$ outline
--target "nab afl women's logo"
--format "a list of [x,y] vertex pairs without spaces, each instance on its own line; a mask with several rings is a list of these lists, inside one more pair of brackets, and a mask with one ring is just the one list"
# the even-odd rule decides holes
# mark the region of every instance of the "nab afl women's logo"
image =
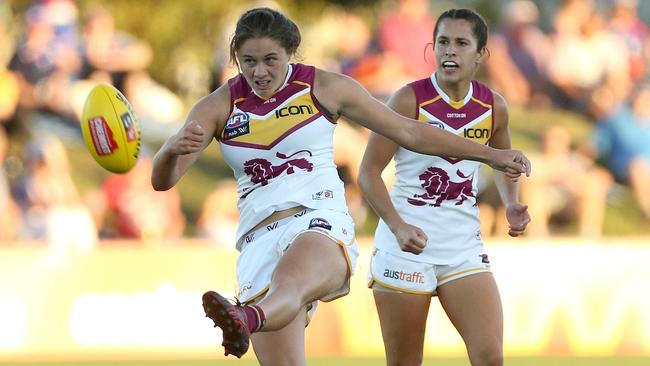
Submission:
[[250,129],[249,124],[250,118],[248,114],[244,112],[236,112],[229,118],[226,124],[223,134],[223,140],[227,140],[232,139],[238,136],[244,135],[250,133]]
[[244,113],[237,112],[233,114],[233,116],[228,119],[226,126],[226,128],[235,128],[248,123],[250,119],[249,115],[248,114],[244,112]]

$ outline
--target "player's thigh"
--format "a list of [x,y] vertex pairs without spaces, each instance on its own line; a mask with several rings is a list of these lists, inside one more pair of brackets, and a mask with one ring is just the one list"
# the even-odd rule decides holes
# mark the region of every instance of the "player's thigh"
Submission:
[[273,275],[273,281],[295,281],[300,284],[302,295],[305,299],[310,300],[318,299],[345,285],[350,275],[348,261],[341,246],[333,239],[318,232],[307,231],[298,235],[282,257]]
[[421,360],[422,356],[426,322],[431,300],[431,294],[415,294],[379,289],[372,289],[378,313],[387,356],[389,365],[392,361],[399,360],[404,361],[404,358],[413,358]]
[[438,287],[437,292],[441,305],[465,342],[470,353],[475,348],[482,351],[486,349],[502,348],[503,330],[503,318],[501,300],[492,272],[480,272],[448,282]]
[[306,365],[305,346],[305,329],[307,322],[307,315],[304,309],[298,312],[296,318],[283,328],[277,331],[267,332],[259,332],[252,335],[251,339],[256,356],[261,365],[266,366],[280,365],[293,366],[301,366]]

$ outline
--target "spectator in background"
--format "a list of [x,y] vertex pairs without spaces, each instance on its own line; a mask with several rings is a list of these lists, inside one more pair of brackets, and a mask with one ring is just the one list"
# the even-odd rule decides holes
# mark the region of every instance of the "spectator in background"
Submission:
[[0,98],[0,128],[8,129],[14,126],[9,126],[14,118],[19,99],[19,90],[18,81],[14,73],[7,68],[10,59],[14,52],[14,41],[11,32],[12,13],[9,5],[5,2],[0,2],[0,90],[2,93],[2,98]]
[[4,128],[0,127],[0,243],[10,241],[17,239],[19,233],[22,225],[22,218],[18,207],[11,194],[9,182],[4,169],[4,164],[9,145],[9,140]]
[[54,120],[75,124],[73,106],[69,98],[71,85],[80,67],[80,60],[74,43],[74,25],[66,24],[76,20],[76,6],[72,1],[60,0],[38,2],[27,10],[25,17],[25,31],[24,38],[18,42],[15,52],[8,67],[17,77],[20,92],[19,105],[22,109],[38,111],[35,122]]
[[111,83],[124,93],[131,103],[142,122],[171,123],[181,121],[184,108],[181,100],[169,90],[152,79],[146,70],[152,62],[153,52],[149,44],[126,33],[116,30],[113,15],[100,4],[89,9],[84,17],[81,50],[83,65],[80,77],[94,81]]
[[636,82],[643,78],[650,71],[648,65],[650,62],[650,28],[648,24],[638,16],[638,0],[614,0],[608,19],[608,27],[624,41],[629,53],[629,69],[631,79]]
[[555,32],[552,37],[554,49],[550,54],[548,77],[556,88],[557,93],[553,97],[554,104],[596,118],[609,112],[612,107],[624,99],[629,91],[630,79],[628,50],[624,40],[608,29],[602,15],[594,7],[592,0],[565,0],[562,6],[553,17]]
[[239,212],[237,208],[237,204],[239,199],[235,182],[231,180],[220,182],[218,187],[209,194],[203,204],[197,223],[197,232],[200,237],[210,239],[210,242],[219,246],[230,247],[236,238],[236,234],[239,223]]
[[14,190],[14,195],[22,211],[24,225],[20,238],[27,240],[45,240],[56,246],[74,246],[86,249],[91,247],[95,244],[97,237],[97,231],[89,211],[81,202],[79,194],[70,174],[70,164],[66,149],[59,138],[50,135],[29,142],[26,147],[25,154],[25,171],[17,180]]
[[102,187],[105,211],[99,216],[102,223],[102,236],[116,238],[135,239],[150,243],[156,243],[164,240],[181,238],[186,224],[186,218],[181,208],[179,192],[175,188],[163,192],[155,191],[151,186],[150,179],[152,167],[152,157],[142,150],[138,161],[132,170],[125,174],[110,174]]
[[380,48],[383,53],[392,55],[401,65],[405,78],[410,80],[417,79],[430,75],[434,68],[436,62],[432,59],[428,63],[425,59],[425,49],[427,45],[431,46],[431,36],[427,31],[433,29],[434,24],[429,9],[428,0],[398,0],[397,9],[391,9],[384,13],[378,28],[378,39]]
[[535,218],[528,226],[528,233],[532,236],[544,236],[549,234],[551,222],[564,223],[578,221],[578,228],[580,236],[596,237],[602,234],[606,205],[606,196],[613,182],[611,175],[604,169],[597,166],[590,158],[573,150],[571,146],[571,136],[565,128],[560,126],[553,126],[545,132],[541,154],[531,155],[531,161],[536,167],[536,173],[526,180],[522,181],[521,189],[523,201],[528,202],[531,216]]
[[595,147],[599,157],[614,175],[616,180],[630,186],[638,203],[646,218],[650,221],[650,81],[644,81],[638,85],[631,95],[630,102],[624,104],[612,115],[599,121],[596,128]]
[[505,6],[503,14],[505,24],[503,28],[491,34],[489,44],[490,56],[487,60],[486,67],[491,86],[502,94],[510,103],[522,105],[547,105],[551,102],[547,96],[550,86],[546,76],[546,67],[552,46],[549,39],[539,27],[539,11],[535,3],[529,0],[514,0]]

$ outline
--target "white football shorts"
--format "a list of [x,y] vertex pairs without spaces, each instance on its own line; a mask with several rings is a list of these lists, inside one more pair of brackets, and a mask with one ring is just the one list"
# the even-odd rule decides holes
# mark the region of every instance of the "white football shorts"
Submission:
[[459,263],[447,265],[440,265],[403,258],[387,251],[375,248],[372,255],[370,269],[368,275],[368,287],[379,290],[419,294],[429,294],[435,297],[437,287],[454,280],[477,273],[490,271],[490,264],[486,254],[478,253],[468,256]]
[[[305,232],[316,232],[326,236],[342,248],[349,270],[352,276],[358,257],[358,247],[355,238],[355,231],[353,219],[346,213],[340,211],[325,209],[306,209],[304,210],[258,229],[242,237],[242,250],[237,262],[238,300],[242,303],[250,303],[266,293],[270,285],[272,276],[279,261],[286,250],[290,247],[297,236]],[[349,279],[344,286],[319,300],[330,301],[346,295],[350,290]]]

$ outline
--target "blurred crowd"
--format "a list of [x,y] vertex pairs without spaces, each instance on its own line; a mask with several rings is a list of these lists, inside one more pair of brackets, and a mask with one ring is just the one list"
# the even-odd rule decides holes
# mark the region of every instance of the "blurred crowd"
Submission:
[[[238,219],[234,181],[214,178],[212,188],[192,221],[182,205],[178,189],[155,193],[149,183],[153,147],[160,141],[150,139],[133,171],[123,175],[108,175],[101,184],[81,190],[73,178],[69,147],[82,145],[79,118],[87,92],[99,82],[112,83],[129,98],[146,133],[182,123],[189,106],[197,98],[222,84],[237,71],[227,61],[228,28],[207,42],[214,50],[211,63],[202,64],[188,51],[171,56],[156,55],[148,41],[118,29],[112,11],[96,3],[82,8],[73,0],[34,0],[20,13],[5,0],[0,0],[0,244],[15,242],[92,247],[102,239],[117,238],[148,242],[170,241],[187,236],[210,238],[213,243],[231,247]],[[562,0],[549,11],[547,2],[524,0],[502,0],[496,19],[490,19],[489,58],[477,77],[505,97],[513,110],[535,111],[558,110],[574,113],[589,122],[589,139],[576,144],[570,128],[551,120],[540,126],[539,147],[514,146],[527,152],[533,162],[534,174],[521,182],[522,202],[529,204],[533,219],[527,235],[535,238],[550,235],[564,222],[575,226],[577,236],[601,237],[608,203],[613,191],[629,189],[640,214],[650,223],[650,19],[641,17],[639,0]],[[431,41],[436,15],[449,6],[467,6],[466,2],[437,2],[426,0],[384,0],[371,7],[343,7],[323,2],[324,9],[313,19],[298,18],[303,36],[300,61],[353,76],[381,101],[406,83],[429,76],[436,69]],[[358,224],[372,222],[372,215],[356,184],[356,176],[368,132],[342,120],[335,136],[336,159],[346,187],[350,209]],[[485,236],[505,234],[508,226],[488,174],[479,197]],[[163,85],[149,70],[154,57],[167,57],[174,66],[174,85]],[[282,6],[268,1],[249,1],[232,8],[231,28],[245,6]],[[389,166],[385,174],[388,182],[392,173]]]

